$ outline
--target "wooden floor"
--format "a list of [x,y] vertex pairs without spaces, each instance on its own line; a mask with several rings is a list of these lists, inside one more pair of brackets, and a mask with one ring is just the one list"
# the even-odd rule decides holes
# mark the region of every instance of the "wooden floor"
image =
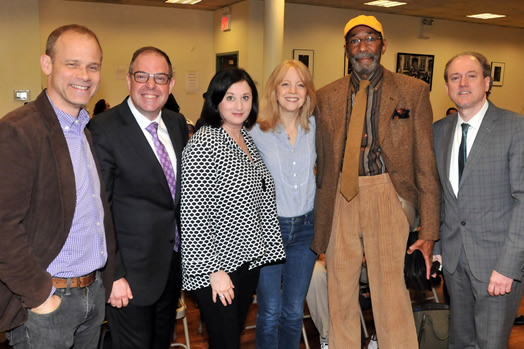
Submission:
[[[200,334],[199,331],[200,316],[199,312],[190,296],[186,296],[187,312],[187,316],[191,346],[192,349],[207,349],[207,338],[205,334]],[[510,338],[508,349],[520,349],[524,348],[524,326],[514,326]],[[304,322],[310,347],[312,349],[320,349],[318,332],[316,330],[311,319],[305,319]],[[255,349],[255,329],[248,329],[244,331],[241,340],[241,349]],[[374,333],[374,328],[371,310],[364,310],[364,315],[369,333]],[[253,304],[248,315],[246,326],[255,325],[256,319],[256,304]],[[177,335],[176,342],[184,343],[184,335],[182,321],[177,321],[176,331]],[[3,333],[0,333],[0,349],[10,348],[5,342],[5,337]],[[420,300],[424,298],[425,294],[415,294],[412,299]],[[521,303],[519,312],[524,315],[524,299]],[[442,291],[440,287],[437,291],[440,299],[442,299]],[[306,349],[302,338],[300,346],[300,349]],[[431,297],[431,292],[426,295]]]

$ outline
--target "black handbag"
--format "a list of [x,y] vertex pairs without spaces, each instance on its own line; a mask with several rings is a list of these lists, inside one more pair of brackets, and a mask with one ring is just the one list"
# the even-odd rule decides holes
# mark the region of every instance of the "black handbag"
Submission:
[[449,318],[450,316],[449,305],[438,303],[428,303],[414,306],[413,310],[419,346],[419,349],[448,349],[449,325]]
[[[404,276],[407,288],[417,291],[425,291],[430,290],[432,286],[430,281],[426,279],[426,266],[424,258],[422,252],[419,250],[415,250],[411,255],[406,253],[405,257]],[[409,233],[409,236],[406,249],[407,252],[407,248],[417,241],[418,237],[418,231],[413,231]]]

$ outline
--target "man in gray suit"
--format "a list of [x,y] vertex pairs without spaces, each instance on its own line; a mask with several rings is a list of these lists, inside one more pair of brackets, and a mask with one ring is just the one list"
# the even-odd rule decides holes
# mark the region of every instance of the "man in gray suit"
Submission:
[[442,190],[441,241],[435,245],[435,254],[441,256],[446,284],[450,295],[451,309],[449,348],[506,348],[512,326],[522,293],[524,266],[524,119],[522,115],[498,108],[487,100],[491,86],[490,67],[485,57],[477,53],[470,52],[457,55],[447,63],[444,75],[448,94],[459,110],[434,124],[434,146]]

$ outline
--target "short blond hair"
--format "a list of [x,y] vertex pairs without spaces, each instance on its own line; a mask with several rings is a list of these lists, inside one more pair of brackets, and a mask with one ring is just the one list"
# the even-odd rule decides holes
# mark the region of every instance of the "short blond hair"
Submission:
[[302,62],[295,60],[285,60],[276,67],[270,76],[266,86],[264,95],[261,101],[261,110],[257,121],[262,131],[273,131],[276,127],[280,119],[279,108],[277,100],[276,90],[278,86],[283,80],[289,69],[295,68],[306,88],[306,100],[299,113],[299,122],[303,129],[307,132],[309,131],[309,119],[316,105],[316,95],[312,77],[307,67]]

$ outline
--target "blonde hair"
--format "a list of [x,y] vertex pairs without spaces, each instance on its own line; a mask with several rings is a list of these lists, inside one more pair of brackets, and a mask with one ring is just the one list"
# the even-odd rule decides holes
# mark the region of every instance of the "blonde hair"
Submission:
[[266,86],[264,95],[261,101],[261,108],[257,122],[258,122],[261,130],[265,132],[275,129],[280,119],[279,108],[276,92],[278,86],[282,81],[290,68],[295,68],[298,74],[304,83],[306,90],[306,100],[301,108],[299,112],[299,123],[307,133],[309,130],[309,118],[313,111],[316,105],[316,95],[312,77],[308,69],[302,62],[295,60],[285,60],[276,67],[270,76]]

